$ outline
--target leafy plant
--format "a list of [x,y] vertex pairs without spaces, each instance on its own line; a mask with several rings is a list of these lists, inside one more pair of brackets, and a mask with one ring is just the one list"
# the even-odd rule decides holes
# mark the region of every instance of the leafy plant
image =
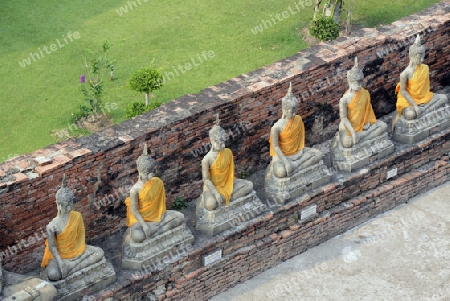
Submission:
[[142,114],[146,112],[154,109],[160,106],[162,104],[156,102],[151,104],[145,105],[144,103],[138,102],[133,102],[129,104],[128,103],[125,113],[126,118],[129,119]]
[[110,45],[108,41],[105,41],[102,46],[102,54],[96,58],[89,60],[85,57],[84,60],[84,65],[87,76],[87,86],[86,83],[86,77],[83,73],[80,78],[80,82],[84,85],[81,86],[81,91],[84,96],[85,101],[88,105],[79,105],[79,112],[72,113],[71,118],[72,122],[75,122],[92,114],[94,114],[101,110],[103,89],[102,70],[109,70],[111,73],[111,80],[113,79],[114,63],[115,61],[110,59],[107,55],[107,51],[110,49]]
[[244,172],[246,171],[242,172],[241,173],[241,178],[244,179],[247,177],[248,177],[248,172]]
[[149,104],[150,93],[161,88],[163,84],[163,76],[161,70],[149,67],[147,68],[142,68],[132,73],[129,82],[130,89],[138,92],[145,93],[145,105]]
[[315,37],[322,41],[334,40],[339,36],[340,26],[334,21],[332,17],[327,17],[320,15],[316,17],[316,19],[311,21],[309,29],[310,34]]
[[176,197],[176,198],[172,205],[172,208],[176,210],[183,210],[189,206],[188,202],[186,201],[181,197]]

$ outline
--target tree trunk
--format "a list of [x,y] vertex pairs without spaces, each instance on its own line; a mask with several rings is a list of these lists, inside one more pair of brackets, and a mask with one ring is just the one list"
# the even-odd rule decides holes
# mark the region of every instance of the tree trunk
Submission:
[[150,93],[146,92],[145,97],[145,104],[148,105],[149,103],[149,94]]
[[316,0],[315,6],[314,7],[314,11],[313,20],[316,20],[318,12],[319,12],[319,7],[322,1],[323,0]]
[[328,17],[332,16],[335,22],[339,24],[339,16],[340,16],[342,0],[330,0],[330,2],[324,8],[324,14],[327,18]]

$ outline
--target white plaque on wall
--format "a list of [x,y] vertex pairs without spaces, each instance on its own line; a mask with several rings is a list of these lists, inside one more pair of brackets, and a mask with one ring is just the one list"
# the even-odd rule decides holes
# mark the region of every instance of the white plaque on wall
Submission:
[[307,219],[312,216],[316,214],[317,212],[317,205],[315,204],[312,205],[307,207],[302,210],[301,211],[301,220],[303,220]]
[[394,168],[390,170],[387,173],[387,179],[389,179],[395,177],[397,174],[397,168]]
[[219,249],[209,254],[204,256],[203,259],[204,266],[210,265],[211,264],[215,262],[220,260],[222,257],[222,249]]

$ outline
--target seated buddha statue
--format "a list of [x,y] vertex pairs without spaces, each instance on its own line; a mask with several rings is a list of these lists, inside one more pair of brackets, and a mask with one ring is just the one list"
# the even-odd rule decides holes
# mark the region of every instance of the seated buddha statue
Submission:
[[218,208],[223,205],[227,205],[234,200],[252,193],[253,189],[253,183],[249,181],[235,178],[234,175],[234,161],[232,152],[229,148],[225,148],[225,142],[227,138],[227,134],[220,126],[219,114],[217,114],[216,123],[209,132],[210,141],[212,146],[210,150],[202,160],[202,176],[204,184],[202,196],[202,201],[205,209],[210,211]]
[[62,187],[56,192],[57,216],[46,226],[48,238],[45,242],[45,249],[41,267],[46,268],[47,272],[47,276],[49,280],[56,281],[63,279],[72,274],[80,270],[88,267],[102,260],[104,255],[103,249],[85,244],[85,230],[82,216],[80,212],[72,210],[73,204],[73,193],[66,185],[65,175],[62,182]]
[[137,181],[130,190],[130,196],[125,201],[127,208],[126,224],[131,230],[130,236],[132,241],[136,243],[140,243],[147,239],[165,232],[180,225],[184,222],[184,215],[178,211],[172,210],[166,210],[166,196],[163,181],[159,178],[154,176],[153,172],[156,162],[147,153],[147,145],[144,145],[143,154],[137,160],[137,167],[139,176]]
[[298,101],[293,94],[291,84],[288,91],[282,99],[282,117],[272,126],[270,136],[270,155],[272,159],[269,169],[269,173],[279,178],[284,178],[294,174],[297,170],[309,167],[321,161],[322,157],[322,153],[318,150],[311,148],[305,148],[305,128],[302,118],[296,114],[298,109]]
[[443,94],[437,94],[430,92],[429,66],[425,64],[422,64],[425,54],[425,48],[421,44],[420,36],[418,34],[414,43],[409,49],[409,64],[406,68],[400,75],[400,81],[396,87],[397,99],[396,106],[398,114],[397,115],[393,122],[393,127],[402,114],[407,120],[412,120],[446,105],[448,101],[447,96]]
[[387,126],[385,123],[377,120],[372,107],[370,95],[368,91],[362,87],[362,84],[364,77],[362,70],[358,67],[358,61],[355,57],[355,65],[347,74],[349,89],[340,100],[339,105],[340,118],[339,131],[339,137],[340,145],[346,148],[350,148],[362,140],[368,140],[379,136],[386,132]]

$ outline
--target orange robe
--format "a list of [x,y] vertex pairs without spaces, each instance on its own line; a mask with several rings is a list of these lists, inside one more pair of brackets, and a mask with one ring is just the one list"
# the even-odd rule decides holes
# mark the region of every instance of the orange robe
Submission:
[[[363,131],[364,125],[368,123],[372,124],[376,123],[376,118],[371,104],[371,100],[369,92],[365,89],[361,88],[355,95],[348,105],[347,108],[347,118],[351,124],[355,132],[359,132]],[[350,131],[346,130],[347,131],[347,135],[351,135]]]
[[[163,183],[161,179],[157,177],[152,177],[152,179],[146,182],[143,187],[140,191],[138,195],[138,210],[140,214],[145,222],[160,222],[162,216],[166,210],[166,196],[164,187]],[[127,211],[126,222],[127,226],[131,226],[138,221],[131,211],[130,202],[130,196],[124,201],[127,207]]]
[[[304,148],[305,142],[305,131],[304,124],[301,117],[298,115],[291,119],[283,130],[279,135],[278,140],[278,145],[282,152],[285,156],[289,156],[294,155]],[[272,138],[271,136],[269,140],[270,146],[270,156],[277,156],[277,155],[273,147]]]
[[227,148],[222,149],[214,162],[210,167],[209,172],[209,178],[218,192],[225,197],[225,205],[228,205],[232,196],[234,180],[234,163],[232,151]]
[[[406,85],[406,90],[415,102],[417,105],[424,104],[428,103],[432,98],[433,94],[430,90],[429,69],[428,65],[422,64],[417,66],[412,78],[409,79]],[[400,83],[398,83],[396,87],[397,99],[396,107],[397,107],[398,114],[402,114],[403,109],[410,106],[409,102],[406,100],[400,92]]]
[[[74,258],[84,253],[86,248],[85,239],[85,230],[83,221],[81,213],[73,210],[69,214],[69,218],[66,226],[64,230],[58,235],[56,235],[55,242],[57,250],[59,254],[62,259],[69,259]],[[41,267],[46,267],[51,259],[53,259],[53,256],[49,249],[48,242],[48,238],[45,242],[45,249],[43,258],[41,263]]]

